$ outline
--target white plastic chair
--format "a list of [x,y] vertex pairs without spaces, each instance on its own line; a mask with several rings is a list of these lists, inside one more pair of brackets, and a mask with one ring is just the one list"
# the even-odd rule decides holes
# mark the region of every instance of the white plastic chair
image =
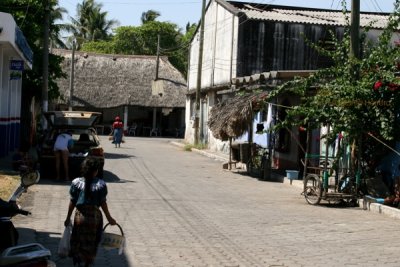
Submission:
[[137,125],[131,125],[133,126],[129,127],[128,131],[128,135],[131,135],[136,136],[136,131]]

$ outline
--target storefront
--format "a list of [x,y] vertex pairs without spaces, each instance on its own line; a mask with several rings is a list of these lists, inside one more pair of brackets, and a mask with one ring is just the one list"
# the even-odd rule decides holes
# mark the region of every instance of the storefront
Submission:
[[33,54],[23,34],[10,14],[0,12],[0,140],[0,157],[5,156],[19,147],[20,133],[22,82],[22,72],[26,69],[32,69],[32,64]]

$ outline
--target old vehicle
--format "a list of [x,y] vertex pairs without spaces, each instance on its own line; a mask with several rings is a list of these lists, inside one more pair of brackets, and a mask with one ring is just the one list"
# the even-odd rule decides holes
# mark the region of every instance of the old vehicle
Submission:
[[[89,156],[96,157],[101,161],[101,168],[98,174],[99,178],[103,176],[104,157],[104,152],[96,132],[95,125],[102,114],[97,112],[77,111],[51,111],[44,114],[47,120],[49,129],[43,137],[41,144],[39,156],[40,170],[41,176],[45,178],[55,178],[55,157],[53,149],[57,135],[64,132],[68,132],[72,134],[73,144],[69,151],[69,172],[72,178],[80,175],[80,166],[84,159]],[[62,164],[60,164],[60,168],[62,168]]]

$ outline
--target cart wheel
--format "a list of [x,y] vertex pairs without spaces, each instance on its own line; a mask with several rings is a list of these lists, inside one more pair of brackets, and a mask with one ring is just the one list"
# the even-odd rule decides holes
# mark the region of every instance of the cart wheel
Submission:
[[260,177],[258,177],[262,180],[269,180],[270,178],[270,174],[271,170],[270,165],[268,153],[266,153],[262,156],[261,160],[260,173]]
[[320,203],[322,195],[321,181],[320,180],[319,176],[314,174],[308,174],[305,179],[304,182],[304,195],[307,202],[312,205],[316,205]]

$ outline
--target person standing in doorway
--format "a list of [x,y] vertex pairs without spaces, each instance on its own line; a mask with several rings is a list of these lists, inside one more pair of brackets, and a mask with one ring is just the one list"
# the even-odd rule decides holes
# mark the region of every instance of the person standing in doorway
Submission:
[[56,180],[60,181],[60,161],[64,162],[63,163],[65,175],[65,180],[69,182],[69,169],[68,165],[69,155],[69,149],[73,144],[72,136],[71,132],[66,132],[58,135],[55,142],[54,147],[55,160],[56,168]]
[[113,130],[113,141],[115,145],[115,147],[120,147],[121,141],[122,143],[123,131],[123,123],[120,118],[121,117],[117,116],[112,126]]

